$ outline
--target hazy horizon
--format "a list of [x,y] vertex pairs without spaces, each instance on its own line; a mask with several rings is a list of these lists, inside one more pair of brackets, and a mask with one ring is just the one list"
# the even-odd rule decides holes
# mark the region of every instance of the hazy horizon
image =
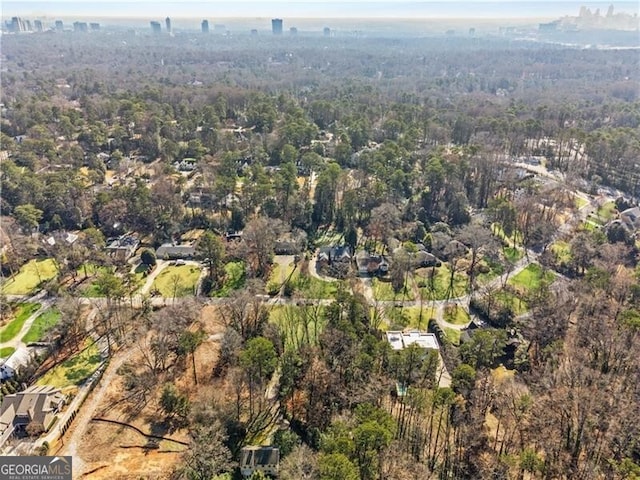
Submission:
[[339,2],[335,0],[317,1],[279,1],[241,0],[233,3],[213,1],[205,2],[192,0],[187,2],[140,0],[127,2],[116,0],[91,1],[87,2],[58,0],[49,2],[41,1],[3,1],[2,14],[3,19],[18,16],[29,18],[50,18],[121,19],[144,20],[160,19],[168,16],[178,19],[197,19],[208,18],[231,19],[268,19],[273,17],[314,19],[355,19],[359,18],[384,19],[421,19],[438,18],[461,19],[557,18],[568,15],[577,15],[583,5],[594,11],[599,8],[602,15],[612,3],[616,12],[638,13],[638,3],[629,1],[615,2],[591,2],[569,1],[555,2],[551,0],[527,1],[519,0],[501,1],[419,1],[405,0],[400,2],[384,1],[359,1]]

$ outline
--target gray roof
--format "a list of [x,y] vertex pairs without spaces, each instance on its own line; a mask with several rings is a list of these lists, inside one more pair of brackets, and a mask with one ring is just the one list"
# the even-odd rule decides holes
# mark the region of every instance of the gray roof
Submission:
[[182,258],[191,257],[195,256],[196,252],[196,248],[194,244],[172,244],[168,243],[160,246],[156,251],[156,257],[159,259],[168,258]]
[[275,447],[258,447],[252,446],[250,447],[244,447],[241,452],[241,457],[240,464],[241,468],[249,467],[250,468],[254,468],[257,466],[278,465],[280,459],[279,448]]

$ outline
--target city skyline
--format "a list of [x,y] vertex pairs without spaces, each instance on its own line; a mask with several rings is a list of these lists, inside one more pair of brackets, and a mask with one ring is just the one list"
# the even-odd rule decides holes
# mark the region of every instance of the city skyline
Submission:
[[534,18],[576,15],[581,5],[604,11],[613,3],[616,12],[638,13],[638,2],[583,2],[576,0],[557,2],[550,0],[529,1],[515,0],[489,2],[478,0],[456,1],[429,1],[405,0],[398,2],[352,0],[344,3],[337,0],[313,1],[299,0],[295,2],[288,1],[240,0],[234,3],[215,1],[206,2],[193,0],[187,2],[139,0],[125,2],[118,0],[109,0],[82,2],[71,0],[59,0],[48,2],[34,0],[4,1],[3,19],[19,16],[37,18],[57,17],[68,18],[121,18],[144,19],[149,18],[149,6],[152,2],[159,15],[180,19],[213,17],[222,18],[272,18],[276,17],[303,18]]

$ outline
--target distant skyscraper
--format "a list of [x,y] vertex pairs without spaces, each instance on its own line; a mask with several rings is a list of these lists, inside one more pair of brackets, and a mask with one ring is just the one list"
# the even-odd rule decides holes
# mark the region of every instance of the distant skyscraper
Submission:
[[323,35],[326,37],[330,37],[331,35],[331,29],[329,27],[325,27],[323,30]]
[[59,20],[56,20],[55,23],[55,30],[61,32],[65,29],[64,28],[63,21]]
[[209,25],[208,20],[204,19],[206,20],[202,20],[201,27],[202,33],[207,34],[209,33]]
[[161,32],[161,26],[160,22],[155,21],[151,21],[150,24],[152,32],[152,33],[156,34],[160,34]]
[[171,33],[172,29],[171,28],[171,19],[168,17],[166,17],[165,21],[167,33]]
[[90,23],[89,26],[91,31],[99,31],[100,29],[100,24],[98,23]]
[[298,31],[296,27],[292,27],[289,29],[290,35],[297,35]]
[[272,19],[272,31],[274,35],[281,35],[283,31],[283,20],[281,19],[275,18],[277,19]]
[[42,21],[38,20],[34,20],[34,28],[36,32],[43,32],[43,26]]
[[12,17],[10,25],[10,30],[15,33],[23,32],[27,29],[26,28],[24,23],[20,17]]
[[88,27],[86,22],[74,22],[73,24],[74,32],[86,32],[88,31]]
[[32,27],[31,22],[30,20],[25,20],[24,24],[25,26],[25,31],[32,31]]

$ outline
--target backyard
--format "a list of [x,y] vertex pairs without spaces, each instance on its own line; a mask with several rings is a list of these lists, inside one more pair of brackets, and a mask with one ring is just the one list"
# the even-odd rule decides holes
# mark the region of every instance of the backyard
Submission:
[[201,271],[199,267],[192,265],[182,265],[178,266],[169,266],[162,271],[155,279],[151,288],[151,292],[158,292],[161,296],[169,298],[181,297],[194,295],[196,292],[196,287]]
[[23,303],[16,306],[12,314],[13,318],[0,330],[0,342],[7,342],[15,338],[23,327],[27,319],[38,310],[42,306],[38,303]]
[[12,295],[26,295],[32,293],[40,284],[56,277],[58,272],[54,259],[47,259],[39,260],[33,259],[26,263],[17,274],[3,282],[1,290],[3,294]]

